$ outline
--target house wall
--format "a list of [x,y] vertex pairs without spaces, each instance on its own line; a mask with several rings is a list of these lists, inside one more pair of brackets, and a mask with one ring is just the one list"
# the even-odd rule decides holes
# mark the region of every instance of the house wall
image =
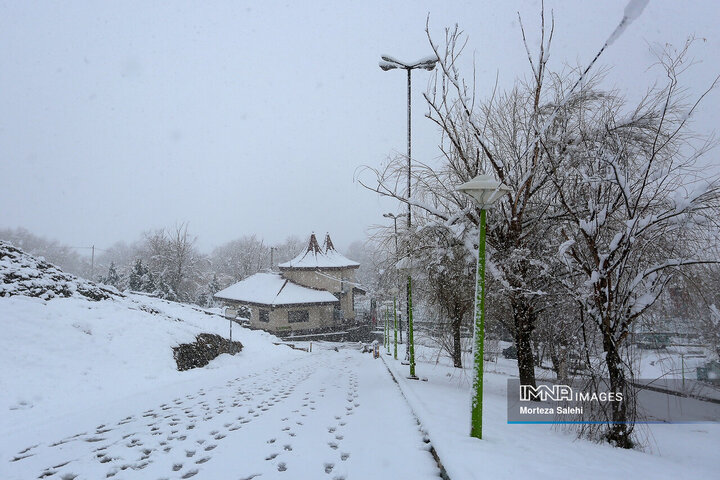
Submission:
[[335,294],[341,293],[340,300],[344,318],[348,320],[354,320],[355,316],[352,289],[356,280],[356,268],[346,268],[348,269],[330,270],[317,272],[313,270],[283,270],[282,275],[286,278],[295,283],[311,288],[325,290]]
[[[251,316],[250,321],[251,327],[273,332],[281,333],[296,330],[309,330],[329,327],[333,325],[333,305],[312,305],[314,306],[281,307],[277,307],[273,309],[267,308],[262,308],[269,311],[269,322],[259,322],[261,306],[250,306]],[[305,322],[291,323],[288,322],[288,312],[295,310],[307,310],[309,315],[309,321]]]

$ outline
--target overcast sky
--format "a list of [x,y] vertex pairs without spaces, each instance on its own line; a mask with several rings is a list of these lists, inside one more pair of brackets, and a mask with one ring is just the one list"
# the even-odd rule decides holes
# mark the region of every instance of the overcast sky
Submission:
[[[187,221],[204,251],[246,234],[255,234],[272,244],[292,234],[329,231],[340,248],[364,237],[367,227],[383,222],[382,213],[399,210],[397,205],[379,199],[353,181],[359,165],[378,165],[389,155],[406,150],[406,79],[402,71],[382,72],[378,67],[379,56],[386,53],[410,61],[430,54],[424,27],[429,12],[432,35],[440,42],[443,29],[456,23],[470,35],[468,51],[476,56],[480,96],[490,93],[497,73],[501,89],[529,72],[516,17],[519,10],[532,47],[537,47],[539,1],[497,2],[340,1],[264,2],[219,1],[169,2],[136,1],[1,2],[0,12],[0,227],[22,227],[70,245],[107,247],[116,241],[136,241],[143,231]],[[714,0],[686,2],[653,0],[643,14],[601,58],[601,64],[612,67],[606,83],[635,96],[659,76],[646,70],[653,60],[648,46],[667,43],[681,45],[689,34],[700,37],[693,54],[700,63],[693,69],[688,87],[697,95],[720,72],[720,3]],[[547,0],[545,8],[554,10],[556,28],[550,66],[587,65],[622,18],[626,0],[588,2]],[[428,85],[429,72],[414,72],[413,155],[421,161],[437,157],[438,133],[424,116],[421,93]],[[708,96],[696,123],[705,133],[718,127],[720,95],[717,89]]]

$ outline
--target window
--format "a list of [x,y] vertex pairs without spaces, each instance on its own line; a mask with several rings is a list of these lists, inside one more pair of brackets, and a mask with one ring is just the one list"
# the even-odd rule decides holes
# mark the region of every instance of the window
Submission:
[[309,310],[296,310],[294,311],[288,311],[288,323],[292,323],[307,322],[309,321]]
[[264,309],[260,309],[259,312],[259,321],[265,323],[269,323],[269,311]]

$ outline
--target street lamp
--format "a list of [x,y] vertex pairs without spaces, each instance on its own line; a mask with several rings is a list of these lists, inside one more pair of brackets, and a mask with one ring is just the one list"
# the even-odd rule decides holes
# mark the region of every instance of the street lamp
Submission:
[[486,210],[504,195],[509,192],[510,188],[499,182],[489,175],[479,175],[469,181],[459,186],[456,190],[471,196],[480,208],[480,215],[477,270],[476,279],[474,336],[474,347],[473,385],[471,407],[471,436],[480,439],[482,438],[482,414],[484,343],[484,313],[485,291],[485,234]]
[[[407,169],[408,173],[407,182],[407,197],[408,201],[407,222],[408,231],[410,231],[411,225],[411,208],[409,200],[411,196],[411,72],[415,69],[423,69],[429,71],[433,70],[438,60],[437,56],[429,56],[412,63],[406,63],[387,55],[382,55],[378,66],[384,71],[396,69],[405,69],[407,72]],[[409,273],[407,279],[406,302],[406,317],[408,320],[408,351],[409,355],[414,357],[414,351],[412,326],[411,317],[411,291],[412,281]],[[411,370],[410,378],[414,378],[414,358],[410,358]]]
[[[396,264],[399,259],[398,237],[397,224],[397,219],[408,215],[406,214],[401,214],[397,215],[392,213],[385,213],[382,217],[388,218],[392,218],[394,222],[394,236],[395,248]],[[400,339],[399,341],[402,345],[402,318],[401,316],[398,324],[399,328]],[[408,346],[406,343],[406,359],[410,358],[409,357],[409,353]],[[396,298],[399,290],[398,288],[394,288]]]
[[418,378],[415,373],[415,357],[414,340],[412,300],[412,292],[411,273],[415,267],[412,256],[408,255],[400,260],[397,265],[398,270],[407,274],[408,284],[408,309],[408,316],[407,320],[408,324],[408,337],[407,339],[409,351],[408,361],[409,360],[410,371],[408,379],[417,380]]
[[398,336],[397,305],[396,307],[397,299],[398,289],[399,288],[395,287],[390,291],[393,296],[393,319],[394,341],[394,359],[397,360],[398,358],[397,354]]
[[[390,300],[386,300],[382,303],[385,307],[385,313],[384,332],[383,337],[384,341],[383,344],[386,350],[386,355],[391,355],[390,350],[390,346],[391,342],[390,337],[390,331],[391,327],[390,322],[391,322],[390,315],[390,309],[389,311],[390,304]],[[394,289],[395,291],[398,289]]]

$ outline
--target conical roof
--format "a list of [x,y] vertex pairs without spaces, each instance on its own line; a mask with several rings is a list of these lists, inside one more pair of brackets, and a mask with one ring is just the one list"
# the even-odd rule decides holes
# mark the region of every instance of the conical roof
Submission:
[[307,248],[296,257],[289,261],[277,266],[282,270],[290,270],[295,269],[304,270],[327,269],[359,268],[359,263],[351,260],[339,253],[335,248],[328,233],[321,248],[314,233],[310,237]]

